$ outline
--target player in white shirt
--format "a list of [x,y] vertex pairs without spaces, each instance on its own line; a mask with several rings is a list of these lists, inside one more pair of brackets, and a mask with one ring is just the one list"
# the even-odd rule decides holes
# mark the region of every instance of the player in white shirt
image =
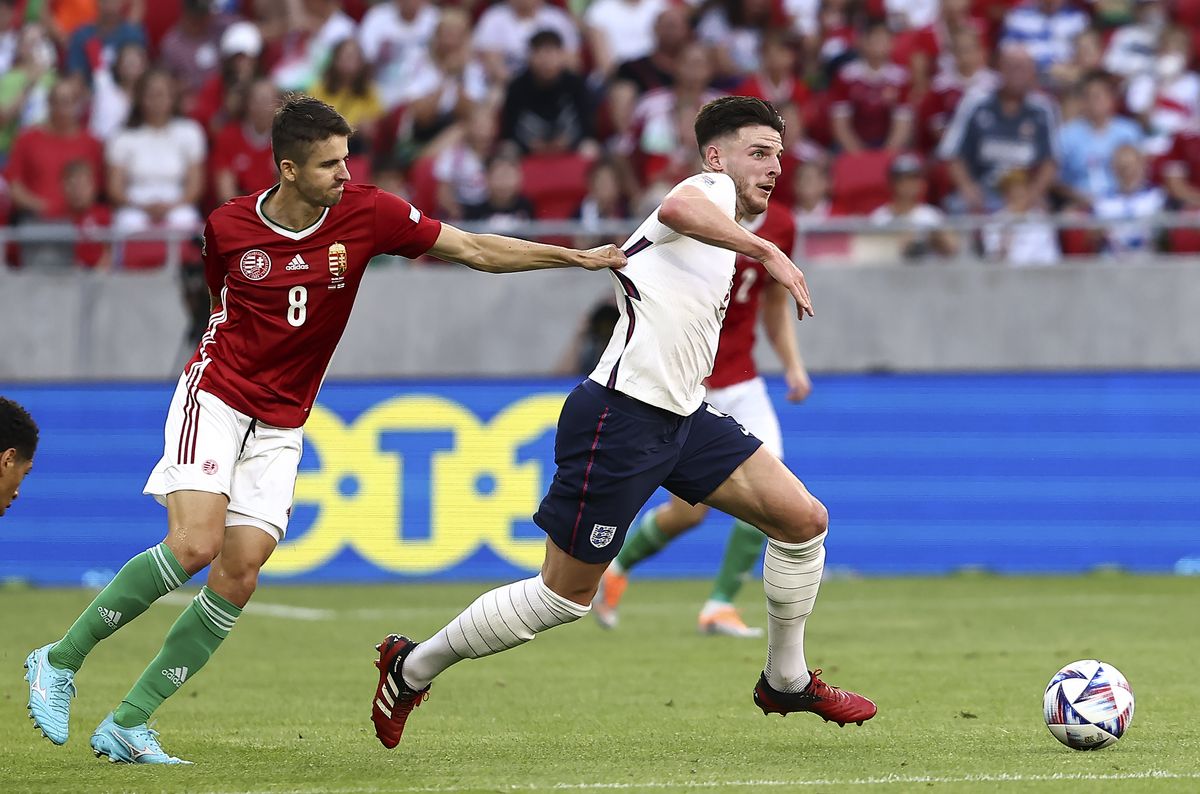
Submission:
[[825,508],[781,462],[732,418],[705,404],[703,381],[711,371],[738,253],[754,258],[792,293],[802,318],[813,311],[804,277],[784,252],[737,223],[742,217],[763,214],[781,169],[783,121],[771,105],[753,97],[723,97],[703,106],[694,125],[705,171],[678,184],[624,246],[628,264],[612,274],[622,316],[596,370],[568,396],[560,415],[555,444],[556,475],[533,521],[549,535],[541,574],[487,592],[430,639],[420,643],[392,634],[379,645],[379,678],[371,713],[378,737],[387,748],[398,744],[410,711],[424,700],[433,677],[463,659],[484,657],[525,643],[541,632],[586,616],[608,563],[616,556],[631,522],[659,485],[692,504],[702,502],[757,527],[768,537],[764,581],[768,606],[767,662],[754,690],[754,701],[766,714],[808,711],[841,724],[869,720],[877,711],[871,700],[826,684],[806,664],[803,645],[804,627],[816,597],[824,562],[828,517]]

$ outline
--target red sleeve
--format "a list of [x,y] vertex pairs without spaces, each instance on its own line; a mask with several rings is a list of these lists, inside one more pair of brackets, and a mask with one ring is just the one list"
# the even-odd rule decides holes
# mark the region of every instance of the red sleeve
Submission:
[[32,161],[31,156],[25,151],[28,146],[28,142],[31,131],[23,131],[17,135],[10,150],[6,176],[9,182],[18,182],[27,187],[28,183],[21,165]]
[[426,253],[435,243],[441,231],[441,222],[429,217],[400,197],[382,190],[377,190],[375,201],[375,252],[385,254],[393,254],[410,258],[416,258]]
[[779,234],[780,239],[775,241],[776,245],[782,250],[784,254],[790,257],[795,249],[796,226],[794,218],[790,212],[783,213],[783,220]]
[[219,254],[213,219],[210,215],[205,227],[201,243],[201,252],[204,265],[206,282],[211,293],[219,297],[224,284],[226,269]]
[[832,83],[828,91],[828,95],[831,109],[837,112],[847,112],[850,108],[850,102],[849,87],[846,81],[839,74]]

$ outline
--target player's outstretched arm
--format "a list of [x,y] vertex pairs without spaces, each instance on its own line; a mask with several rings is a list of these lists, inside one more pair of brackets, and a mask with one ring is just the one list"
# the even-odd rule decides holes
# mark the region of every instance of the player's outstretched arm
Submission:
[[658,211],[659,221],[676,232],[708,244],[745,255],[760,261],[771,276],[786,287],[795,299],[800,319],[806,314],[813,316],[811,301],[803,274],[777,246],[747,230],[727,215],[699,188],[687,184],[676,187],[664,200]]
[[786,396],[789,402],[800,402],[807,398],[812,388],[810,379],[800,351],[792,319],[790,295],[783,285],[775,283],[769,285],[763,290],[761,316],[768,340],[784,367],[784,375],[788,390]]
[[587,250],[580,250],[548,245],[492,234],[473,234],[443,223],[438,239],[428,253],[443,260],[465,265],[473,269],[491,273],[506,273],[565,267],[580,267],[590,270],[623,267],[626,263],[625,254],[617,246],[607,245]]

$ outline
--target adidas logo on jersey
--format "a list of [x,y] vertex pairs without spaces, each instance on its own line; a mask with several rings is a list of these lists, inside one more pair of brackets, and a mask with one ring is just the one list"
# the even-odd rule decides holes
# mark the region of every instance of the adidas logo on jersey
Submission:
[[118,626],[123,613],[121,613],[98,605],[97,609],[102,618],[107,625],[115,630]]
[[188,675],[188,667],[175,667],[162,670],[162,674],[178,687],[182,686],[186,680]]
[[285,268],[286,271],[309,270],[309,265],[300,254],[296,254]]

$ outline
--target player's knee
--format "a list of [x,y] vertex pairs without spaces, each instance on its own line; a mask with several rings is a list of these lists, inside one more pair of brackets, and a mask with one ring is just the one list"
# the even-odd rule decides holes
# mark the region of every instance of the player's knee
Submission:
[[829,521],[828,512],[824,505],[814,497],[808,494],[806,499],[796,506],[785,530],[786,542],[799,543],[811,540],[827,530]]
[[221,584],[221,589],[227,593],[226,597],[236,605],[243,606],[249,601],[256,589],[260,569],[256,564],[246,561],[231,560],[222,562],[221,567],[217,574]]
[[222,550],[223,534],[198,531],[192,533],[182,527],[177,530],[175,539],[168,538],[168,544],[179,563],[189,575],[194,575],[212,562]]

